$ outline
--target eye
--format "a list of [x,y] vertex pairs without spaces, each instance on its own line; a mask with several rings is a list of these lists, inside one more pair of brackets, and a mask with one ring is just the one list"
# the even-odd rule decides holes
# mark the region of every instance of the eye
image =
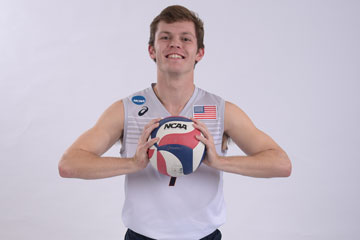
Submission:
[[187,42],[192,40],[191,39],[186,37],[185,38],[184,36],[183,41]]
[[167,36],[163,36],[159,38],[163,40],[168,40],[170,38]]

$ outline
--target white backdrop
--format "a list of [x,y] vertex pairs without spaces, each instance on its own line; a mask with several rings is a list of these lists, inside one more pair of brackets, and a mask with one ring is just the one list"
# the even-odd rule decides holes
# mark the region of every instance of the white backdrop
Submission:
[[[120,217],[123,201],[123,177],[90,181],[59,178],[57,164],[64,150],[84,131],[92,126],[103,111],[113,102],[143,88],[156,80],[155,65],[146,53],[150,21],[166,6],[179,3],[197,12],[204,21],[206,54],[196,68],[196,84],[237,104],[247,113],[257,126],[275,139],[288,152],[293,164],[292,177],[283,179],[258,179],[225,173],[225,195],[228,211],[227,223],[221,227],[224,239],[278,240],[323,239],[360,239],[359,157],[360,87],[360,4],[357,0],[253,1],[148,1],[32,0],[1,0],[0,5],[0,159],[0,239],[8,240],[19,239],[75,239],[80,240],[123,239],[125,230]],[[106,155],[118,156],[120,145],[116,145]],[[229,154],[242,154],[233,144]]]

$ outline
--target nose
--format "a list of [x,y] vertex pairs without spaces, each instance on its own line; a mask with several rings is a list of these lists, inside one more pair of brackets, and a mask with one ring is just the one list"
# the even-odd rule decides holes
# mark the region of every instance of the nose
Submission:
[[180,40],[176,38],[173,38],[170,43],[170,48],[180,48],[181,47],[180,42]]

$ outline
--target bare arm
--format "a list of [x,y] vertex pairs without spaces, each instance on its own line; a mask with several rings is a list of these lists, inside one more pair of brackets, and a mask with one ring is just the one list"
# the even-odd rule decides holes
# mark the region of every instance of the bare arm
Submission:
[[102,115],[94,126],[79,137],[67,150],[62,157],[59,163],[59,172],[62,177],[72,178],[93,179],[111,177],[135,172],[145,168],[148,163],[148,159],[146,153],[147,149],[157,140],[146,142],[150,133],[157,125],[157,121],[153,120],[145,127],[138,144],[137,152],[133,158],[100,157],[116,142],[121,139],[123,133],[124,123],[124,110],[122,101],[118,101],[109,107]]
[[270,137],[255,127],[254,125],[248,117],[242,110],[232,103],[226,102],[225,109],[225,118],[224,127],[225,134],[229,136],[243,152],[247,154],[247,156],[236,156],[222,157],[217,155],[211,134],[209,132],[204,124],[198,121],[196,125],[203,133],[205,137],[199,137],[199,139],[205,143],[207,147],[207,156],[205,160],[206,164],[217,169],[228,172],[235,173],[247,176],[258,177],[288,177],[291,173],[291,163],[286,153]]

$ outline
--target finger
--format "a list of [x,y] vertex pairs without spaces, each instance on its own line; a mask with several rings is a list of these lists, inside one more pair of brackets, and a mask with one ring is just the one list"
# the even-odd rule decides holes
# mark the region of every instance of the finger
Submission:
[[207,146],[209,143],[208,139],[207,139],[203,136],[199,135],[195,135],[195,138],[200,141]]
[[216,154],[216,151],[215,146],[211,140],[204,138],[206,137],[200,136],[196,136],[196,138],[204,144],[206,148],[206,152],[205,159],[209,159],[208,158],[215,155],[213,154]]
[[153,119],[147,123],[144,127],[144,129],[146,129],[152,125],[159,122],[162,118],[155,118],[157,119]]
[[211,136],[206,126],[199,125],[196,123],[193,124],[193,125],[196,129],[200,130],[203,135],[207,138],[210,139],[211,137]]
[[152,146],[157,142],[159,141],[159,140],[158,136],[157,138],[152,139],[147,142],[144,146],[146,149],[146,150]]
[[145,142],[147,141],[151,133],[155,128],[159,126],[159,122],[155,122],[157,123],[154,123],[146,128],[144,128],[144,129],[141,136],[140,137],[140,141],[144,143]]
[[[148,132],[144,135],[148,135],[142,139],[144,140],[142,141],[146,141],[152,130],[156,128],[157,126],[158,128],[159,122],[162,118],[155,118],[157,119],[153,119],[146,124],[143,129],[143,135],[146,131]],[[150,129],[150,130],[147,129],[151,128]]]
[[207,125],[199,120],[197,119],[191,118],[191,119],[194,123],[197,127],[198,126],[202,127],[202,129],[206,129],[204,130],[208,131]]
[[199,124],[202,122],[200,121],[199,120],[194,118],[190,118],[194,123]]
[[206,164],[207,165],[209,165],[209,160],[205,157],[202,162]]
[[206,124],[200,120],[199,119],[191,118],[190,118],[193,122],[201,126],[205,126],[206,128]]
[[149,148],[155,144],[159,139],[160,138],[155,138],[153,139],[152,139],[144,143],[139,143],[137,151],[142,152],[147,152]]

